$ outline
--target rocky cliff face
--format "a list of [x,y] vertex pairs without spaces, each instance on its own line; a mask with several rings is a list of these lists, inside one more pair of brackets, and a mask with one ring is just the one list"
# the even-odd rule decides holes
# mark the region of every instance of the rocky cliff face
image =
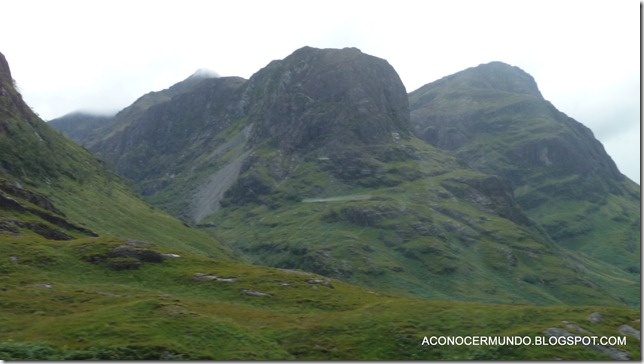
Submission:
[[136,181],[142,181],[163,177],[167,173],[171,174],[179,171],[169,166],[181,166],[181,161],[194,147],[199,146],[227,127],[230,120],[228,107],[232,104],[238,88],[246,81],[236,77],[203,79],[200,84],[174,96],[169,100],[152,106],[128,122],[128,126],[97,142],[89,148],[107,161],[120,173]]
[[[273,62],[251,77],[241,93],[238,108],[249,126],[248,147],[252,152],[241,168],[241,177],[228,192],[226,204],[236,204],[247,201],[258,201],[259,196],[272,194],[272,187],[289,178],[304,160],[329,160],[328,170],[343,180],[374,186],[387,183],[382,163],[395,159],[413,159],[411,153],[396,145],[399,140],[408,140],[411,135],[406,91],[395,70],[384,60],[365,54],[354,48],[336,49],[317,49],[306,47],[298,50],[283,60]],[[275,156],[272,149],[278,149],[279,155]]]
[[273,62],[252,77],[242,97],[242,104],[249,116],[249,121],[255,125],[251,140],[256,143],[269,141],[285,152],[302,152],[320,148],[330,151],[350,145],[359,145],[391,142],[396,137],[409,137],[410,129],[406,91],[395,70],[384,60],[365,54],[354,48],[325,50],[304,47],[283,60]]
[[[254,176],[255,165],[268,165],[275,183],[288,177],[289,169],[297,165],[298,158],[331,158],[339,165],[348,165],[336,172],[350,178],[362,176],[361,171],[373,174],[377,168],[364,158],[370,151],[365,146],[382,145],[411,137],[406,91],[396,72],[386,61],[363,53],[356,49],[318,49],[304,47],[283,60],[273,62],[246,81],[237,77],[209,79],[189,87],[175,85],[168,90],[178,90],[170,99],[159,102],[142,110],[141,99],[117,115],[114,119],[128,121],[114,122],[101,140],[90,142],[90,148],[120,173],[136,181],[142,193],[187,220],[198,221],[217,210],[224,195],[241,173],[251,171],[229,193],[250,201],[257,193],[269,193],[263,181]],[[186,189],[187,179],[193,195],[178,202],[174,193],[167,193],[168,189]],[[256,149],[276,148],[282,153],[279,159],[266,160]]]

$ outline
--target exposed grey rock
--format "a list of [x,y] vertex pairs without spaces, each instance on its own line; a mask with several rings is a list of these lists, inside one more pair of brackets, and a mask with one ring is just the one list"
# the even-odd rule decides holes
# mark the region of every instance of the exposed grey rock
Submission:
[[312,279],[307,281],[308,284],[317,285],[321,285],[330,288],[334,288],[328,281],[320,279]]
[[198,282],[209,281],[216,280],[217,278],[217,276],[212,275],[198,274],[193,280],[193,281]]
[[618,326],[618,330],[621,334],[631,336],[636,338],[640,341],[640,330],[638,330],[626,324],[625,324]]
[[115,298],[124,297],[121,295],[119,295],[107,292],[98,292],[100,295],[106,297],[111,298]]
[[[609,356],[614,360],[630,360],[630,356],[629,353],[610,346],[596,345],[586,345],[587,347],[604,354]],[[557,337],[580,336],[571,333],[563,328],[547,328],[544,332],[547,336],[553,337]]]
[[38,288],[53,289],[53,285],[49,284],[33,284],[32,287]]
[[607,355],[611,357],[614,360],[631,360],[630,355],[626,352],[618,349],[614,347],[610,347],[599,345],[589,345],[590,348],[597,351]]
[[599,312],[593,312],[588,316],[588,320],[594,323],[599,323],[603,319],[603,315]]
[[218,282],[227,283],[234,283],[238,281],[238,279],[236,278],[216,278],[217,283]]
[[544,331],[544,333],[548,336],[555,337],[559,337],[563,336],[565,337],[574,335],[562,328],[549,328]]
[[[387,61],[365,54],[354,48],[324,50],[304,47],[282,60],[273,62],[249,79],[245,94],[255,108],[250,110],[249,119],[257,123],[250,136],[251,143],[269,139],[283,152],[321,148],[327,151],[323,156],[330,157],[341,146],[368,143],[388,143],[400,138],[407,139],[411,133],[408,106],[407,93],[398,75]],[[344,107],[329,110],[329,105],[339,103]]]
[[150,243],[143,241],[136,240],[126,241],[125,245],[137,247],[146,246],[152,245]]
[[242,289],[241,292],[245,294],[250,296],[263,297],[272,297],[272,295],[270,294],[252,290],[248,289]]
[[581,333],[592,335],[593,334],[589,331],[575,324],[570,324],[570,323],[566,325],[566,328],[577,331]]
[[289,274],[304,275],[310,276],[311,274],[307,272],[291,269],[279,268],[277,268],[281,271]]
[[216,212],[221,207],[220,202],[223,197],[225,192],[230,188],[239,176],[243,163],[250,154],[250,151],[246,151],[233,159],[226,165],[212,174],[209,178],[207,182],[203,183],[194,193],[190,203],[191,217],[195,222],[199,222],[204,218]]

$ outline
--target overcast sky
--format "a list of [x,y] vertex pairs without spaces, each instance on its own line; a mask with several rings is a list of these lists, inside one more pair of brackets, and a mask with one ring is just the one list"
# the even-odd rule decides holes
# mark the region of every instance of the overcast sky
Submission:
[[147,92],[160,90],[184,79],[200,68],[208,68],[223,76],[249,77],[272,60],[284,58],[303,45],[327,48],[356,47],[369,54],[385,59],[396,69],[409,92],[445,76],[482,63],[501,61],[520,67],[535,78],[544,97],[565,113],[592,129],[623,173],[640,183],[640,0],[541,0],[537,1],[443,0],[403,0],[389,1],[367,0],[228,1],[214,0],[55,0],[9,0],[3,2],[0,23],[0,50],[7,58],[14,77],[27,103],[46,121],[80,109],[101,112],[117,112]]

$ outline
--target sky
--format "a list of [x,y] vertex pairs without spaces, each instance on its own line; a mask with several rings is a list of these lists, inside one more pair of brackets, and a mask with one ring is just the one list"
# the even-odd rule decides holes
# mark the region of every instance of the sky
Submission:
[[640,120],[640,0],[387,0],[91,0],[3,0],[0,24],[0,50],[6,57],[23,98],[43,119],[48,120],[79,110],[101,113],[115,113],[148,92],[162,90],[186,78],[200,68],[210,69],[222,76],[250,77],[273,60],[282,59],[303,46],[326,48],[357,47],[365,53],[387,60],[397,71],[408,92],[448,75],[491,61],[500,61],[519,67],[534,77],[543,96],[561,111],[590,128],[625,175],[639,184],[641,155]]

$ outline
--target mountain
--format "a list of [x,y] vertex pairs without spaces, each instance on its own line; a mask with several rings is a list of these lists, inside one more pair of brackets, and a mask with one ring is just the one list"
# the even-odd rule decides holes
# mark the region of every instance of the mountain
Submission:
[[119,236],[133,239],[152,240],[162,246],[196,252],[224,258],[230,254],[229,250],[203,233],[186,227],[183,223],[142,201],[122,179],[106,168],[103,162],[50,127],[32,112],[15,89],[8,65],[3,56],[2,61],[0,115],[0,189],[3,201],[2,230],[10,234],[22,234],[30,231],[48,238],[68,238],[82,236]]
[[78,111],[63,116],[59,118],[53,119],[48,122],[50,126],[57,130],[61,131],[64,135],[82,145],[85,140],[91,139],[94,132],[112,120],[113,116],[92,114],[92,113]]
[[319,49],[304,47],[282,60],[274,61],[248,79],[222,78],[206,80],[182,94],[148,108],[121,130],[105,136],[89,148],[134,183],[147,200],[226,243],[252,263],[290,269],[300,269],[391,292],[446,299],[477,300],[489,302],[639,304],[638,281],[625,272],[586,256],[580,257],[554,243],[541,226],[529,218],[516,201],[510,184],[504,179],[472,170],[461,160],[414,137],[407,92],[394,69],[386,61],[354,49]]
[[[5,57],[0,53],[0,258],[0,360],[431,360],[501,359],[576,360],[640,359],[638,310],[623,307],[537,306],[427,300],[387,294],[299,270],[271,268],[248,264],[230,255],[230,251],[198,230],[192,229],[139,199],[118,176],[108,171],[99,160],[52,129],[30,110],[14,87]],[[527,338],[534,342],[573,334],[624,337],[627,341],[614,345],[566,346],[493,345],[485,346],[423,346],[425,338],[474,335]],[[385,200],[368,200],[361,195],[297,204],[318,209],[325,203],[389,203]],[[410,136],[407,143],[428,155],[434,149]],[[485,175],[458,171],[462,180],[472,182]],[[488,211],[485,216],[501,228],[509,225]],[[549,252],[531,251],[542,259],[552,259]],[[445,181],[451,188],[464,186],[445,177]],[[353,221],[361,215],[337,211]],[[452,212],[472,204],[456,202]],[[487,202],[488,210],[501,203]],[[600,291],[579,289],[578,294]],[[449,162],[456,159],[436,153]],[[484,194],[470,196],[480,201]],[[614,302],[605,298],[594,302]],[[472,240],[470,247],[481,246]],[[359,231],[347,229],[348,235]],[[517,266],[524,264],[522,255]]]
[[131,121],[139,116],[149,108],[153,106],[169,100],[176,96],[188,91],[198,84],[205,80],[219,77],[214,71],[203,69],[199,69],[186,79],[164,90],[150,92],[140,97],[131,105],[122,110],[114,116],[109,116],[95,115],[89,112],[74,112],[55,119],[50,120],[49,123],[52,127],[62,132],[71,139],[81,145],[90,147],[107,135],[111,135],[125,128]]
[[521,69],[499,62],[493,62],[468,69],[424,86],[409,94],[412,123],[417,134],[430,144],[450,152],[466,161],[470,167],[482,172],[500,176],[510,183],[517,201],[529,217],[543,227],[550,237],[560,245],[615,265],[638,276],[640,271],[640,187],[620,173],[615,164],[588,128],[559,111],[541,95],[533,78]]

